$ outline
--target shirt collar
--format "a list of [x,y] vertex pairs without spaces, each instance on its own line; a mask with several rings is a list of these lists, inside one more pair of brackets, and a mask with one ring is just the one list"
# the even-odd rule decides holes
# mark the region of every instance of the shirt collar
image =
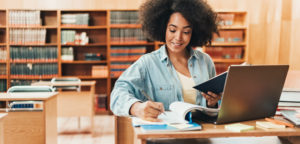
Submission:
[[[168,55],[167,52],[166,45],[162,45],[160,49],[161,56],[160,60],[163,61],[168,59]],[[199,57],[196,53],[194,49],[190,48],[190,52],[189,50],[190,54],[190,59],[194,57],[198,59],[199,59]]]

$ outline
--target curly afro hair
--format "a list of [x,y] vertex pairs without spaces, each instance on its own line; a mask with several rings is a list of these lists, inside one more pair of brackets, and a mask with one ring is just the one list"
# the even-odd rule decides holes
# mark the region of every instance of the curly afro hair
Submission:
[[149,38],[156,41],[160,41],[165,42],[165,36],[166,32],[167,24],[171,15],[176,12],[181,13],[190,24],[192,28],[192,35],[191,40],[189,44],[191,46],[203,46],[211,42],[212,37],[214,33],[218,33],[217,24],[217,15],[211,8],[207,3],[202,0],[148,0],[142,4],[139,10],[139,20],[142,25],[142,29],[147,36]]

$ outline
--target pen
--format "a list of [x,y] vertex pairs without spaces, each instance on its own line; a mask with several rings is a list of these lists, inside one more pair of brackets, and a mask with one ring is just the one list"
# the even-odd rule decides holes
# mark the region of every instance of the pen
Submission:
[[274,119],[269,118],[265,118],[265,120],[273,123],[287,126],[292,128],[295,126],[293,124],[286,122]]
[[[142,90],[141,89],[141,93],[150,101],[153,101],[151,97],[146,93]],[[164,113],[163,111],[162,113],[166,115],[165,111]]]

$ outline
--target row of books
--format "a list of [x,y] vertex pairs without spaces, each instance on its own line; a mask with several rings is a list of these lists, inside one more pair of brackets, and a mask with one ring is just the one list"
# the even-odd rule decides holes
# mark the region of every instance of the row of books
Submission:
[[31,64],[30,63],[26,64],[11,64],[10,69],[11,74],[11,78],[46,78],[51,77],[58,76],[58,65],[55,63],[36,64]]
[[228,68],[230,65],[231,64],[221,63],[215,63],[215,65],[216,73],[219,74],[224,72],[228,70]]
[[73,47],[62,47],[61,54],[61,60],[66,61],[73,61],[74,59],[74,51]]
[[111,41],[114,42],[124,42],[133,41],[146,42],[147,40],[146,36],[143,33],[141,29],[136,28],[133,28],[129,29],[111,29]]
[[9,38],[10,44],[45,44],[46,40],[46,29],[42,28],[32,28],[28,29],[20,28],[11,28],[9,32]]
[[231,13],[219,13],[218,15],[219,21],[219,25],[224,26],[230,26],[234,24],[234,17],[235,15]]
[[298,110],[299,112],[300,108],[300,91],[298,90],[283,90],[282,92],[278,106],[278,110]]
[[111,70],[111,76],[114,77],[119,77],[129,66],[130,68],[130,65],[134,62],[111,62],[111,68],[110,66]]
[[11,47],[10,50],[10,61],[13,62],[57,62],[57,47]]
[[112,46],[110,51],[112,52],[110,53],[146,53],[146,47],[144,46]]
[[62,30],[61,33],[61,43],[64,44],[73,44],[84,45],[89,43],[89,37],[88,37],[86,32],[76,33],[76,31],[74,30]]
[[0,76],[5,76],[7,74],[6,71],[6,65],[4,64],[0,64]]
[[5,92],[7,89],[7,84],[6,80],[1,80],[0,78],[0,92]]
[[213,42],[243,42],[244,40],[244,36],[243,38],[244,33],[243,30],[224,30],[222,31],[223,30],[219,31],[219,36],[216,34],[214,34],[213,38]]
[[26,80],[12,79],[10,83],[11,87],[13,86],[26,85],[31,85],[31,83],[34,83],[39,81],[37,80]]
[[98,111],[103,111],[107,110],[107,95],[105,94],[98,94],[97,96],[96,94],[95,105],[95,110]]
[[136,24],[138,21],[138,11],[111,11],[110,16],[110,23],[113,24]]
[[62,25],[69,26],[88,26],[89,24],[89,13],[78,13],[76,14],[62,14],[61,17],[61,21]]
[[38,10],[11,10],[10,9],[8,18],[9,22],[9,25],[12,26],[40,26],[41,24],[40,11]]
[[5,47],[0,47],[0,61],[5,61],[7,56],[7,52]]
[[243,47],[207,47],[205,51],[207,53],[213,58],[216,59],[242,59],[243,55]]

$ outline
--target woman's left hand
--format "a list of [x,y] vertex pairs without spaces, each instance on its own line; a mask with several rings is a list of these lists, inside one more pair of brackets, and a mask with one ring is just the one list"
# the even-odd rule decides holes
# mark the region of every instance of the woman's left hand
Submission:
[[216,107],[216,105],[221,98],[221,94],[222,96],[221,92],[220,94],[216,94],[212,92],[208,91],[207,94],[203,92],[201,92],[201,93],[207,101],[207,106],[210,107]]

